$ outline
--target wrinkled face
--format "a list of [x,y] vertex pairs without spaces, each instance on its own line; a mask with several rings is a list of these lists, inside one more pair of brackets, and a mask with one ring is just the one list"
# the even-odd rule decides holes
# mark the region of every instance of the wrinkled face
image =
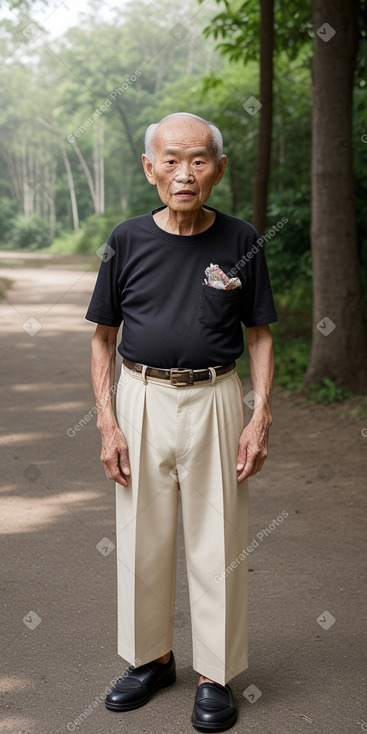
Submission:
[[154,159],[152,164],[144,154],[142,158],[145,173],[150,183],[157,186],[158,193],[162,202],[175,212],[194,213],[200,209],[209,197],[213,186],[219,183],[223,175],[226,163],[226,156],[217,163],[216,154],[212,146],[211,132],[207,125],[198,120],[186,117],[178,117],[164,122],[156,129],[153,140]]

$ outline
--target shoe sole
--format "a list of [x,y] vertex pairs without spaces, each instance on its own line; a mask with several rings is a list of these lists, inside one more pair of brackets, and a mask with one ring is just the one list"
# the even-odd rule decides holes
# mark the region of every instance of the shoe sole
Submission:
[[176,673],[174,673],[163,682],[156,688],[152,691],[143,699],[141,699],[132,703],[120,704],[116,704],[110,703],[105,701],[105,705],[107,709],[117,711],[129,711],[134,710],[146,705],[155,693],[164,688],[168,687],[172,685],[176,682]]
[[232,718],[232,719],[225,724],[224,723],[220,724],[212,724],[196,721],[192,716],[191,721],[194,728],[200,731],[207,732],[222,732],[227,730],[234,726],[237,720],[237,712]]

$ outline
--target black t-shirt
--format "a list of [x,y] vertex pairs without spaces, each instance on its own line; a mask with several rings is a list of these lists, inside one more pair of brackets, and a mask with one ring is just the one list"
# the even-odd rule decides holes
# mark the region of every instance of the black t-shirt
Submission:
[[[258,238],[256,231],[249,223],[216,211],[215,221],[207,230],[192,236],[173,235],[159,228],[152,217],[156,211],[121,222],[113,231],[108,241],[86,316],[88,320],[104,325],[117,327],[124,322],[119,352],[131,361],[156,367],[168,368],[177,367],[202,368],[229,363],[240,356],[244,348],[241,320],[248,328],[277,321],[263,248],[255,243]],[[239,277],[243,287],[232,290],[220,290],[204,284],[205,270],[211,263],[216,264],[230,277]]]

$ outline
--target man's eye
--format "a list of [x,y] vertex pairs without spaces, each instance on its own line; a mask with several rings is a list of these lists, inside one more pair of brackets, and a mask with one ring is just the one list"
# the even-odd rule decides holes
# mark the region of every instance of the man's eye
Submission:
[[198,160],[196,161],[194,161],[194,165],[198,167],[201,165],[203,165],[204,161]]
[[165,161],[168,163],[166,164],[173,165],[175,164],[175,161],[173,160],[172,160]]

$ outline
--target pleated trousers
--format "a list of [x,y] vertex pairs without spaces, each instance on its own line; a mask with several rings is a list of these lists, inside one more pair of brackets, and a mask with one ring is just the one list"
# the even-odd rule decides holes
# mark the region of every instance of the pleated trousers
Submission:
[[244,424],[242,387],[236,371],[216,378],[216,382],[177,387],[165,382],[143,377],[122,366],[116,398],[116,412],[119,425],[127,440],[131,470],[128,488],[116,484],[118,604],[118,654],[130,663],[143,664],[163,655],[172,649],[175,597],[178,498],[180,491],[192,625],[193,669],[223,685],[247,667],[247,557],[243,552],[247,544],[248,482],[237,483],[236,462],[238,440]]

